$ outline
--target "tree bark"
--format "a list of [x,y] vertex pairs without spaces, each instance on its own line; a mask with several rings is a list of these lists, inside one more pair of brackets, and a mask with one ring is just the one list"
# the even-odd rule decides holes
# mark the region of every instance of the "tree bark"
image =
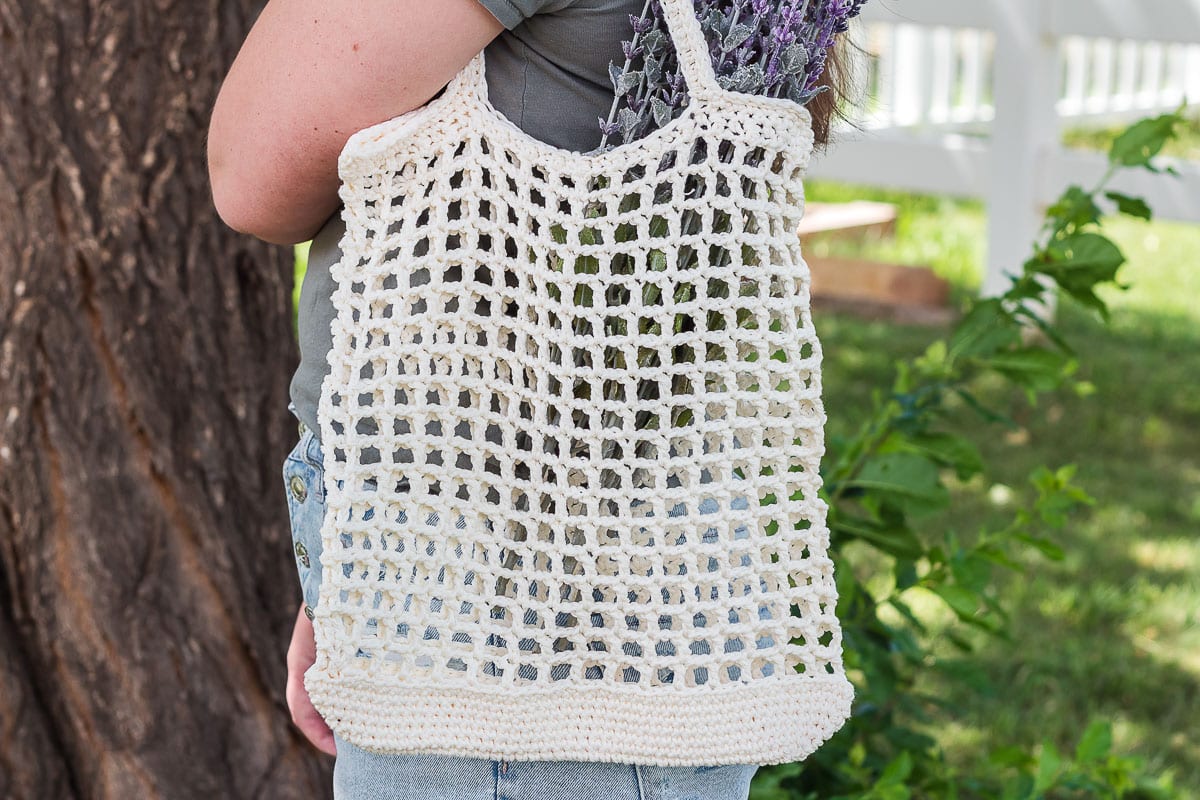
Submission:
[[213,209],[205,161],[205,134],[216,91],[263,0],[0,0],[0,529],[0,798],[304,798],[328,796],[330,759],[318,755],[291,724],[285,701],[285,653],[300,594],[292,555],[281,468],[298,432],[287,407],[289,378],[299,359],[291,319],[291,250],[267,245],[223,226]]

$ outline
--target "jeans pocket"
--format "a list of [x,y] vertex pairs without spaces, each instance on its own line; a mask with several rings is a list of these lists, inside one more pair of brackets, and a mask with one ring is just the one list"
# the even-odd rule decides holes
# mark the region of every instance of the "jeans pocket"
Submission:
[[670,766],[636,765],[642,800],[747,800],[752,779],[758,768],[756,764],[729,764],[713,766]]
[[317,606],[322,572],[320,559],[322,551],[321,529],[325,512],[323,470],[318,461],[309,457],[313,434],[307,429],[284,461],[282,472],[289,513],[293,550],[306,613],[311,619]]

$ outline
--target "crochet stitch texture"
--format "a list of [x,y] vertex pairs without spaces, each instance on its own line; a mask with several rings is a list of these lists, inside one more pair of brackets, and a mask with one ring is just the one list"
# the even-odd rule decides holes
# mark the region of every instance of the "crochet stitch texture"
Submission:
[[819,343],[809,316],[809,274],[795,233],[803,211],[803,177],[813,145],[810,113],[790,101],[737,94],[716,84],[701,29],[688,0],[664,0],[662,7],[692,98],[683,114],[647,136],[603,153],[571,153],[528,136],[488,104],[482,52],[429,105],[352,135],[338,160],[346,230],[335,278],[333,346],[319,404],[327,505],[322,531],[324,575],[314,621],[318,657],[304,678],[314,705],[346,741],[382,752],[429,752],[490,758],[620,761],[667,766],[801,761],[839,729],[849,715],[854,690],[846,677],[818,465],[824,452]]

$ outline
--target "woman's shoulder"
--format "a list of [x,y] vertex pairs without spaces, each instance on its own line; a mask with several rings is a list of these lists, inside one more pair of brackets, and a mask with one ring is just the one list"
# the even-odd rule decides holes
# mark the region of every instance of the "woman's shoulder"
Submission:
[[510,30],[531,17],[553,14],[565,17],[569,17],[585,13],[589,15],[608,13],[626,14],[640,12],[644,5],[644,0],[478,0]]

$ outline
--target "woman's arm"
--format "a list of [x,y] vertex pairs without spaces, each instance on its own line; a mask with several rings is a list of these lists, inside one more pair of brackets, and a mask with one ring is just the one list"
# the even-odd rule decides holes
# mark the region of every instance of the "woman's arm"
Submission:
[[207,142],[209,172],[217,214],[232,228],[280,245],[310,240],[338,206],[337,156],[352,133],[423,105],[502,29],[501,23],[476,0],[359,0],[353,3],[324,0],[270,0],[250,31],[222,85],[213,108]]

